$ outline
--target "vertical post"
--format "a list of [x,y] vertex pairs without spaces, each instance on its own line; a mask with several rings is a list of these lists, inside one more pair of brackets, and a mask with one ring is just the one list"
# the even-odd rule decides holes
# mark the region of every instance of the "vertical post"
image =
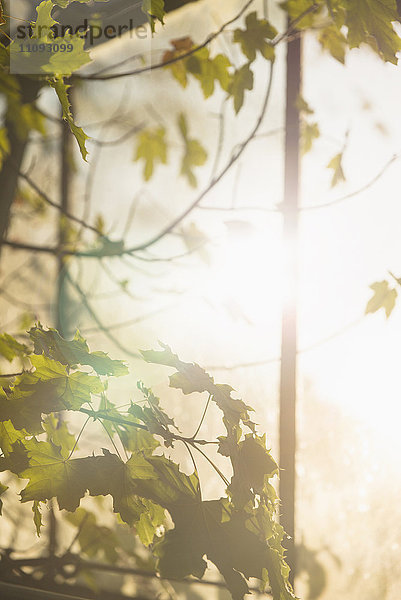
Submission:
[[283,241],[285,264],[286,289],[283,302],[280,389],[279,447],[281,515],[280,521],[289,537],[285,542],[287,561],[291,570],[290,581],[293,585],[296,567],[295,542],[295,488],[296,416],[296,380],[297,358],[297,258],[298,214],[300,167],[300,116],[296,105],[301,89],[301,41],[299,35],[288,41],[287,52],[286,126],[285,134],[285,178],[283,212]]
[[[71,143],[71,134],[67,123],[62,119],[60,125],[61,130],[60,159],[60,205],[63,211],[69,212],[70,208],[71,154],[70,155]],[[64,308],[66,303],[65,282],[65,266],[63,257],[60,254],[57,258],[57,279],[55,315],[56,327],[62,336],[68,333],[68,324],[65,317]],[[48,541],[49,559],[50,565],[49,576],[52,581],[56,574],[54,566],[54,560],[57,554],[58,546],[58,524],[56,516],[55,503],[53,498],[49,503],[50,510],[49,515],[49,537]],[[58,224],[58,248],[62,249],[66,236],[66,224],[64,221],[62,212],[60,213]]]
[[[9,141],[10,151],[4,162],[3,166],[0,172],[0,252],[3,240],[6,238],[7,230],[9,225],[11,208],[17,189],[19,176],[28,141],[27,135],[21,136],[12,120],[8,115],[8,111],[13,109],[9,106],[6,113],[5,120],[5,125]],[[34,103],[40,91],[41,82],[22,76],[17,76],[22,104],[30,103]]]
[[[64,212],[70,212],[70,195],[71,173],[71,133],[68,124],[63,120],[61,123],[61,145],[60,168],[60,204]],[[58,274],[57,287],[56,310],[56,326],[61,335],[67,335],[69,329],[65,314],[65,308],[68,303],[65,285],[66,281],[65,272],[66,267],[63,257],[59,255],[58,260]],[[58,242],[59,248],[62,248],[66,240],[66,228],[68,225],[60,212],[59,225],[59,238]],[[71,94],[69,89],[69,99],[71,102]]]

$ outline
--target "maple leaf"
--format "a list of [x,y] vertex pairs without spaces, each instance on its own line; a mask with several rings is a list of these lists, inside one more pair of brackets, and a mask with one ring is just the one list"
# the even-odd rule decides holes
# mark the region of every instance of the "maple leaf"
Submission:
[[38,537],[40,537],[41,527],[43,526],[42,517],[40,510],[40,502],[38,501],[34,501],[33,504],[32,509],[33,515],[33,519],[35,526],[36,532]]
[[149,500],[141,499],[144,510],[141,514],[139,519],[135,524],[136,531],[140,539],[145,546],[150,546],[153,542],[159,528],[166,523],[166,516],[165,509],[159,505]]
[[197,180],[193,171],[195,167],[202,166],[207,162],[207,153],[199,141],[189,138],[187,125],[185,115],[181,113],[178,120],[179,128],[185,145],[181,168],[181,174],[187,177],[189,184],[193,187],[197,187]]
[[234,600],[242,600],[249,591],[247,579],[255,577],[263,581],[265,570],[269,572],[269,583],[275,591],[274,598],[278,600],[290,600],[295,598],[289,585],[283,580],[281,569],[284,563],[278,551],[268,545],[259,535],[258,524],[242,511],[231,512],[227,499],[200,501],[170,508],[175,527],[165,535],[161,541],[155,544],[154,551],[158,558],[158,567],[162,576],[180,579],[190,575],[201,578],[207,566],[204,556],[216,565],[223,576]]
[[75,511],[87,489],[89,475],[92,470],[92,466],[97,457],[91,457],[79,459],[66,460],[59,448],[51,442],[40,442],[33,438],[24,444],[30,465],[19,473],[19,477],[30,480],[21,493],[21,502],[36,501],[45,501],[56,497],[60,509]]
[[[311,27],[314,23],[315,19],[315,15],[319,14],[323,6],[316,5],[315,0],[288,0],[279,4],[285,10],[292,21],[297,20],[297,29],[305,29]],[[300,18],[303,14],[304,16]]]
[[323,49],[327,50],[333,57],[342,64],[346,63],[345,62],[345,54],[347,46],[347,39],[343,34],[337,27],[333,26],[329,26],[322,30],[318,37],[320,43]]
[[145,181],[150,180],[154,172],[155,164],[159,162],[163,164],[167,164],[167,146],[165,138],[166,132],[165,127],[159,127],[159,128],[142,131],[140,134],[134,161],[144,160],[144,170],[143,174]]
[[8,334],[5,333],[0,335],[0,355],[4,356],[10,363],[16,356],[20,357],[24,356],[28,354],[29,350],[26,345],[20,343],[14,338]]
[[37,355],[42,353],[64,365],[74,367],[78,364],[91,366],[99,375],[105,375],[122,376],[128,374],[128,368],[122,361],[110,359],[107,354],[100,352],[96,352],[90,353],[85,339],[84,339],[77,330],[73,340],[69,341],[62,338],[56,330],[51,328],[46,330],[39,326],[32,327],[28,333],[34,344],[34,351]]
[[83,129],[75,124],[71,109],[71,105],[68,96],[68,89],[72,86],[65,84],[63,77],[57,77],[49,81],[50,85],[54,88],[59,99],[63,113],[63,118],[68,125],[78,144],[82,157],[86,162],[88,153],[86,147],[86,142],[89,138],[83,130]]
[[274,60],[275,55],[274,48],[267,40],[271,41],[276,37],[277,31],[266,19],[258,19],[255,11],[246,16],[246,29],[244,30],[239,28],[235,30],[233,39],[235,43],[239,43],[243,53],[250,62],[254,62],[258,51],[265,59]]
[[230,60],[224,54],[220,54],[211,59],[209,48],[202,48],[194,54],[186,59],[185,64],[187,70],[199,80],[205,98],[209,98],[214,93],[216,80],[219,83],[222,90],[227,91],[231,80],[231,76],[229,70],[231,66]]
[[158,398],[153,394],[151,390],[147,388],[140,382],[138,382],[138,387],[144,395],[149,405],[142,407],[137,404],[132,404],[129,410],[129,413],[146,425],[150,433],[159,435],[163,437],[166,445],[171,446],[173,438],[169,428],[170,425],[176,428],[174,422],[162,409]]
[[351,48],[358,47],[364,42],[370,44],[379,54],[383,60],[396,64],[398,61],[396,55],[401,49],[401,41],[393,26],[393,22],[398,21],[398,13],[396,0],[347,0],[346,5],[346,16],[345,23],[348,28],[348,43]]
[[373,297],[369,301],[366,307],[365,314],[374,313],[382,308],[386,311],[386,316],[388,319],[394,309],[397,296],[397,290],[390,287],[388,281],[382,280],[384,281],[373,283],[370,287],[374,292]]
[[312,149],[314,140],[320,137],[320,132],[319,127],[317,123],[312,123],[304,122],[302,125],[302,153],[305,154],[309,152]]
[[193,41],[189,36],[170,41],[174,48],[165,52],[162,61],[166,63],[182,56],[183,58],[165,66],[171,70],[173,75],[183,88],[186,88],[188,83],[188,74],[194,76],[200,83],[205,98],[209,98],[214,93],[215,87],[217,81],[224,91],[228,91],[231,78],[230,71],[231,63],[227,56],[220,54],[211,59],[209,49],[205,47],[199,49],[188,57],[184,56],[196,46]]
[[57,416],[50,413],[43,421],[43,428],[47,435],[47,439],[60,449],[60,454],[66,459],[68,458],[72,450],[76,445],[75,436],[70,433],[66,423]]
[[186,363],[180,360],[171,350],[167,345],[161,344],[163,351],[141,351],[142,355],[147,362],[166,365],[174,368],[178,371],[170,377],[170,386],[176,388],[180,389],[187,395],[196,392],[208,392],[215,403],[224,414],[224,422],[231,442],[237,443],[241,435],[239,426],[241,422],[253,431],[255,425],[251,422],[248,411],[251,410],[243,401],[232,397],[233,388],[227,385],[215,383],[213,378],[203,369],[198,365],[194,363]]
[[335,155],[330,161],[326,167],[333,170],[334,172],[332,177],[331,186],[334,187],[339,183],[345,181],[345,176],[342,165],[343,154],[342,152]]
[[240,69],[236,70],[232,78],[229,88],[229,94],[233,97],[234,103],[234,107],[236,114],[240,111],[243,105],[246,90],[252,90],[254,85],[254,78],[253,73],[250,68],[250,63],[243,65]]
[[94,496],[103,495],[112,495],[114,512],[119,513],[122,519],[131,526],[139,521],[142,513],[146,512],[147,508],[143,503],[141,497],[147,498],[146,494],[141,493],[148,483],[157,479],[157,474],[148,459],[139,453],[133,454],[129,460],[125,463],[118,457],[105,450],[104,455],[96,458],[91,474],[87,481],[87,486],[90,494]]
[[86,402],[91,401],[91,394],[97,394],[103,391],[103,385],[97,377],[80,372],[68,374],[65,366],[42,355],[34,355],[29,358],[36,370],[31,373],[25,373],[21,376],[17,377],[8,394],[0,395],[0,421],[6,421],[11,420],[15,429],[24,429],[33,434],[40,433],[42,429],[42,415],[65,410],[78,410]]
[[299,112],[308,115],[314,114],[314,110],[313,110],[305,99],[300,95],[299,95],[296,101],[295,105]]
[[61,44],[68,45],[73,49],[67,52],[52,50],[48,52],[31,52],[27,49],[21,50],[20,45],[16,39],[9,45],[10,56],[14,71],[20,73],[33,73],[46,75],[68,76],[91,60],[89,54],[84,48],[85,40],[82,35],[67,33],[61,37],[56,37],[52,28],[57,24],[51,14],[54,7],[52,0],[44,0],[37,7],[37,18],[32,27],[32,34],[31,39],[37,44],[50,44],[55,48]]
[[116,563],[119,556],[117,551],[118,541],[116,534],[112,529],[98,523],[96,517],[93,513],[82,508],[78,508],[74,513],[68,513],[65,517],[66,521],[77,528],[76,541],[79,545],[81,553],[91,559],[96,558],[104,558],[110,563]]
[[[171,41],[173,48],[172,50],[167,50],[162,57],[162,62],[167,63],[188,53],[194,46],[194,42],[190,37],[186,36],[186,37],[179,38]],[[183,88],[187,88],[188,81],[186,64],[186,60],[183,58],[182,60],[178,60],[165,66],[170,69],[173,75]]]
[[249,434],[238,445],[235,452],[231,454],[234,473],[228,491],[233,499],[235,505],[242,508],[253,498],[254,494],[262,495],[265,483],[265,477],[269,478],[278,473],[278,465],[271,456],[270,452],[266,448],[266,441],[264,436],[260,437]]
[[164,0],[142,0],[142,10],[147,16],[149,20],[151,27],[152,32],[156,31],[155,30],[155,23],[157,19],[164,25],[164,18],[165,14],[164,5]]
[[48,358],[42,355],[34,355],[29,358],[36,370],[32,373],[24,376],[16,380],[15,388],[24,386],[26,381],[28,387],[35,384],[36,381],[47,382],[55,388],[57,396],[67,410],[77,410],[86,402],[91,401],[91,394],[98,394],[103,391],[103,385],[98,377],[89,375],[83,372],[68,373],[66,367],[57,361]]
[[141,454],[133,455],[126,464],[121,459],[105,450],[103,456],[96,456],[74,459],[65,459],[59,447],[51,442],[40,442],[33,438],[25,443],[25,450],[30,463],[19,471],[19,477],[30,480],[21,493],[21,502],[36,501],[43,501],[56,498],[60,509],[65,509],[72,512],[77,509],[87,490],[94,496],[110,494],[113,498],[114,511],[120,514],[122,519],[131,525],[138,521],[142,513],[147,510],[136,493],[138,489],[138,482],[148,479],[158,477],[151,466]]
[[13,451],[13,447],[15,443],[25,438],[27,434],[24,430],[19,430],[15,429],[11,421],[0,421],[0,447],[3,453],[6,457]]

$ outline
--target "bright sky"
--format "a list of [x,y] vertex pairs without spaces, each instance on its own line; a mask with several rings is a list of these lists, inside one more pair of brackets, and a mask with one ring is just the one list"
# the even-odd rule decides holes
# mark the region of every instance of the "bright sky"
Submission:
[[[397,390],[400,311],[396,309],[388,322],[379,314],[362,319],[366,303],[370,296],[369,283],[386,278],[388,268],[399,273],[400,239],[398,183],[399,162],[395,162],[378,182],[364,193],[330,208],[303,212],[301,225],[299,346],[303,350],[343,330],[344,334],[304,354],[300,361],[300,382],[311,381],[320,396],[372,422],[385,433],[388,427],[398,439],[395,415],[400,416]],[[207,270],[200,260],[200,269],[162,269],[171,288],[184,278],[193,289],[183,311],[179,309],[180,319],[185,319],[185,332],[192,329],[196,352],[195,360],[227,365],[278,356],[279,344],[280,290],[282,283],[280,232],[280,217],[272,212],[217,213],[197,211],[188,219],[214,238],[224,239],[224,224],[228,221],[249,221],[253,227],[237,242],[229,234],[218,251],[211,249],[213,267]],[[322,55],[315,41],[307,39],[304,51],[304,96],[316,113],[322,136],[303,163],[303,204],[310,205],[327,202],[360,188],[372,179],[395,153],[401,152],[401,125],[397,119],[401,89],[400,72],[391,65],[384,65],[368,50],[351,52],[345,68],[326,55]],[[240,205],[274,206],[281,199],[282,169],[281,136],[258,139],[248,151],[240,171],[235,169],[210,197],[209,204],[226,205],[237,182],[236,202]],[[174,113],[190,108],[192,131],[201,138],[206,146],[215,140],[217,121],[209,116],[218,103],[204,103],[196,85],[183,92],[178,85],[157,73],[132,90],[133,102],[146,95],[149,102],[149,86],[154,83],[152,106],[161,119],[171,127]],[[135,238],[146,238],[150,234],[146,222],[152,221],[154,230],[193,198],[187,187],[177,182],[173,171],[161,170],[150,190],[153,199],[141,202],[138,218],[145,223],[135,229]],[[225,2],[217,10],[211,2],[192,7],[184,12],[185,30],[201,41],[204,32],[220,25],[241,3]],[[258,91],[236,121],[230,114],[226,151],[252,126],[265,83],[264,64],[258,63],[257,71]],[[282,63],[279,59],[276,71],[277,81],[263,131],[267,132],[282,127]],[[330,192],[330,173],[323,167],[342,148],[347,130],[349,135],[344,161],[347,183]],[[105,160],[119,162],[120,197],[126,201],[139,186],[132,174],[140,170],[109,154]],[[164,47],[167,40],[183,34],[182,19],[178,16],[168,19],[166,31],[154,39],[153,47]],[[163,339],[181,345],[179,329],[170,330],[172,318],[158,319],[155,331],[163,330]],[[96,189],[96,194],[115,194],[115,171],[110,169]],[[227,303],[231,297],[231,316],[240,307],[245,316],[234,319],[215,305]],[[207,297],[207,308],[202,301],[197,308],[194,296]],[[199,318],[210,322],[199,331]],[[194,354],[190,343],[187,355]],[[165,81],[165,93],[159,93]],[[204,5],[212,7],[208,14]]]

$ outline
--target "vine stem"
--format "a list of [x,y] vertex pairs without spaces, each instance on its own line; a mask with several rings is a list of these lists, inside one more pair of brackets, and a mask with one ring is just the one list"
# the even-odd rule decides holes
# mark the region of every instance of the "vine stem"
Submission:
[[[99,411],[90,410],[90,409],[81,408],[77,411],[87,415],[95,420],[102,419],[117,423],[118,424],[128,426],[147,431],[149,431],[148,427],[142,424],[133,422],[126,419],[111,416],[104,414]],[[175,434],[169,432],[171,436],[174,440],[179,441],[186,442],[192,445],[195,444],[203,445],[207,445],[218,444],[218,442],[202,440],[197,440],[192,437],[186,437]]]
[[187,442],[183,442],[190,456],[194,469],[195,474],[196,474],[198,480],[199,490],[199,499],[201,502],[203,501],[202,492],[199,474],[196,462],[190,446]]
[[207,411],[209,407],[212,396],[210,393],[200,422],[193,436],[191,437],[194,439],[196,438],[201,428],[203,423],[206,416]]
[[[216,472],[227,486],[229,486],[229,481],[217,466],[198,445],[203,445],[218,444],[218,442],[211,442],[203,440],[197,440],[190,436],[190,438],[170,433],[173,440],[182,442],[187,445],[191,446],[199,452],[203,456]],[[138,423],[134,423],[124,419],[101,414],[98,412],[91,410],[82,408],[78,411],[95,419],[103,419],[123,425],[128,426],[147,431],[150,431],[146,426]]]
[[0,374],[0,378],[11,378],[19,376],[21,376],[27,371],[21,371],[21,372],[9,374]]
[[202,455],[213,468],[223,481],[227,487],[228,485],[229,487],[229,481],[213,461],[207,455],[202,449],[196,446],[196,441],[194,441],[191,445]]
[[[231,19],[222,25],[219,30],[209,35],[203,43],[192,48],[187,52],[163,62],[122,73],[118,73],[106,75],[102,75],[99,73],[85,76],[85,75],[74,74],[73,77],[77,79],[84,79],[88,81],[105,81],[130,76],[138,75],[142,73],[159,69],[164,68],[187,58],[206,47],[232,24],[241,18],[249,7],[253,4],[254,0],[248,0],[239,12]],[[126,60],[111,66],[110,69],[114,69],[126,62]]]

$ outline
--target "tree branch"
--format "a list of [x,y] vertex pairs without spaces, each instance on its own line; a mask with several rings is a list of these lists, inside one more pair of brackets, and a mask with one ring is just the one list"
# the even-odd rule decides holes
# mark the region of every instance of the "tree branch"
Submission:
[[[209,35],[204,42],[185,53],[161,63],[132,70],[126,72],[107,75],[100,75],[96,74],[92,75],[73,75],[73,78],[79,79],[83,79],[87,81],[102,81],[111,80],[119,78],[137,75],[147,72],[163,68],[189,57],[208,45],[225,31],[228,27],[239,19],[246,11],[255,0],[248,0],[246,3],[237,15],[222,25],[216,32]],[[110,69],[116,69],[127,61],[127,59],[110,67]]]

